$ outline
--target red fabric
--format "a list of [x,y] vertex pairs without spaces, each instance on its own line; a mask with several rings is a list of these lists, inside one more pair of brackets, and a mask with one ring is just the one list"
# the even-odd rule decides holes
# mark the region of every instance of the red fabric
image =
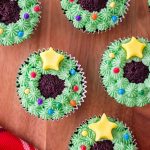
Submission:
[[0,150],[34,150],[36,149],[32,146],[28,144],[24,141],[15,136],[8,132],[2,129],[0,129]]

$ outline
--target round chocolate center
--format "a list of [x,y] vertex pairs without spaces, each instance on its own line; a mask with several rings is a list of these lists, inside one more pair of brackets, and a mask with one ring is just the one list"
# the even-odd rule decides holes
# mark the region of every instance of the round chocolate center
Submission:
[[55,98],[59,95],[61,94],[65,87],[64,82],[65,81],[60,79],[56,76],[52,75],[48,74],[49,75],[42,75],[41,79],[39,81],[39,87],[38,87],[42,95],[46,98]]
[[91,147],[90,150],[113,150],[114,144],[109,140],[102,140],[104,141],[99,141],[94,144],[95,145]]
[[7,25],[11,23],[15,23],[19,20],[20,16],[20,11],[21,9],[18,5],[18,0],[0,0],[0,22],[5,23]]
[[141,62],[137,62],[133,61],[131,62],[126,64],[124,68],[124,77],[128,79],[130,81],[128,82],[135,83],[144,83],[145,79],[148,78],[149,73],[149,69],[148,66],[145,65]]
[[107,1],[109,0],[78,0],[78,2],[80,5],[84,10],[88,10],[90,12],[96,11],[99,12],[102,8],[106,7]]

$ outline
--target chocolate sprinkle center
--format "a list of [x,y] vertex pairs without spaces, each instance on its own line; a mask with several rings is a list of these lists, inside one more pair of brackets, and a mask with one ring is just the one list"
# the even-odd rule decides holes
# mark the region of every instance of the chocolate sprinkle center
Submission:
[[21,9],[18,5],[18,0],[0,0],[0,22],[5,23],[7,25],[11,23],[15,23],[19,20],[20,16],[20,11]]
[[102,8],[106,7],[107,1],[109,0],[78,0],[78,2],[80,5],[84,10],[88,10],[90,12],[96,11],[99,12]]
[[109,140],[102,140],[104,141],[99,141],[94,144],[95,145],[91,147],[90,150],[113,150],[114,144]]
[[144,83],[145,79],[148,78],[149,73],[149,69],[148,66],[145,65],[141,62],[137,62],[133,61],[131,62],[126,64],[126,66],[124,68],[124,77],[128,79],[130,81],[128,82],[134,83],[138,83],[136,84],[140,83]]
[[42,95],[46,98],[55,98],[59,95],[61,94],[65,87],[64,82],[65,81],[60,79],[56,76],[52,75],[48,74],[49,75],[42,75],[41,79],[39,81],[39,87],[38,87]]

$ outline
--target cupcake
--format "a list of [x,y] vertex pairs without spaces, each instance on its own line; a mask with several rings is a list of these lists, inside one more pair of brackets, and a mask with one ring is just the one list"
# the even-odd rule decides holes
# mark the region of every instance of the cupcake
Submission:
[[104,114],[100,117],[95,117],[84,122],[78,127],[71,138],[71,140],[69,146],[69,150],[137,150],[136,144],[128,127],[121,122],[118,121],[118,120],[108,117]]
[[39,4],[37,0],[0,0],[0,45],[8,46],[21,43],[22,42],[30,36],[33,32],[33,31],[36,27],[40,17],[40,8]]
[[122,21],[122,19],[126,13],[129,5],[129,0],[61,0],[61,5],[65,15],[66,15],[69,21],[72,22],[74,27],[81,30],[94,33],[94,32],[98,32],[105,31],[113,27],[117,24]]
[[79,107],[84,100],[86,91],[86,83],[83,70],[74,57],[72,57],[61,51],[57,50],[56,51],[52,48],[46,50],[44,49],[38,52],[31,54],[27,59],[21,66],[18,73],[17,80],[17,91],[20,98],[20,101],[22,105],[29,113],[34,115],[40,118],[48,120],[57,120],[69,114]]
[[38,150],[35,148],[30,144],[17,137],[11,133],[7,131],[3,128],[0,127],[0,149],[3,150]]
[[150,103],[150,70],[149,72],[150,64],[150,42],[147,40],[143,38],[139,38],[131,37],[133,38],[120,39],[116,41],[115,41],[109,45],[102,58],[102,61],[100,67],[100,76],[101,74],[103,84],[106,90],[111,97],[115,98],[117,102],[125,105],[129,107],[135,107],[133,106],[141,107],[145,105]]

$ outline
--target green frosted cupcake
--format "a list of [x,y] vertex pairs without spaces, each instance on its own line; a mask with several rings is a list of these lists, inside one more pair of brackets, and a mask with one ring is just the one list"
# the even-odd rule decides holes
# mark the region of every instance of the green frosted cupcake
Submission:
[[117,24],[122,21],[122,19],[126,13],[129,5],[129,0],[61,0],[61,5],[65,15],[66,15],[69,21],[72,22],[74,27],[78,29],[82,29],[83,31],[92,32],[92,33],[97,32],[105,31],[113,27]]
[[29,37],[33,32],[33,31],[36,27],[40,17],[40,9],[39,2],[36,0],[0,0],[0,45],[8,46],[11,45],[18,44],[29,38]]
[[109,45],[102,58],[102,61],[100,67],[100,74],[102,78],[103,85],[105,86],[106,90],[111,97],[115,98],[118,103],[124,104],[127,106],[132,107],[136,106],[141,107],[145,105],[150,103],[150,70],[149,72],[150,66],[150,42],[147,40],[143,38],[139,38],[131,37],[133,38],[121,39],[113,42]]
[[150,0],[148,0],[148,5],[150,8]]
[[31,54],[27,59],[22,65],[19,70],[17,78],[17,90],[22,106],[31,114],[43,119],[50,120],[57,120],[69,114],[79,107],[84,100],[86,91],[86,83],[83,70],[75,59],[69,55],[61,51],[55,51],[51,48],[48,50],[44,50]]
[[137,148],[135,142],[129,129],[127,126],[115,119],[108,117],[104,114],[100,117],[94,117],[81,124],[74,133],[71,139],[69,146],[69,150],[137,150]]

